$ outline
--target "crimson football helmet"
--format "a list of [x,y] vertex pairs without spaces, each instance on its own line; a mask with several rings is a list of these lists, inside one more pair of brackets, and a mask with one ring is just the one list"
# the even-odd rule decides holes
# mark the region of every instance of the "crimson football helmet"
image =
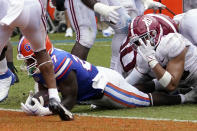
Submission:
[[136,44],[137,42],[139,46],[138,39],[139,41],[139,38],[143,39],[150,40],[152,46],[156,47],[160,41],[160,40],[163,35],[163,30],[160,23],[153,17],[148,15],[141,15],[143,16],[138,16],[133,19],[130,25],[131,42],[131,43],[135,43]]
[[[23,60],[27,62],[28,63],[27,65],[28,75],[32,75],[36,73],[39,69],[35,66],[37,66],[37,61],[34,57],[35,55],[31,47],[31,45],[29,41],[23,36],[20,41],[17,48],[18,53],[17,55],[17,59],[19,60]],[[50,40],[49,39],[47,35],[46,40],[46,49],[49,54],[50,55],[53,51],[53,46]]]

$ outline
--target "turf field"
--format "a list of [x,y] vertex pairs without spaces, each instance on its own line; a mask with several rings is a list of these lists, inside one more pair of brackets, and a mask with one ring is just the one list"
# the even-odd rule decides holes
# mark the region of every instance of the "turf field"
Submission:
[[[77,105],[72,111],[72,112],[77,113],[84,113],[90,115],[108,116],[123,117],[141,117],[163,119],[189,120],[197,120],[197,105],[193,104],[186,104],[184,105],[168,106],[152,107],[142,108],[138,108],[119,110],[90,110],[89,106],[87,105]],[[9,94],[9,97],[4,102],[0,103],[0,108],[19,109],[20,109],[20,102],[25,102],[26,99],[28,95],[29,90],[32,90],[34,85],[33,80],[31,77],[27,76],[27,73],[25,72],[20,71],[20,68],[19,68],[22,63],[22,61],[17,61],[16,58],[17,49],[18,35],[11,40],[13,44],[14,50],[14,61],[15,65],[18,70],[18,74],[20,81],[20,82],[11,87]],[[93,47],[90,51],[88,58],[88,61],[94,64],[94,65],[98,65],[102,66],[109,67],[111,52],[111,48],[110,44],[111,42],[111,38],[104,38],[99,34]],[[50,39],[51,39],[54,44],[54,46],[63,49],[67,51],[70,51],[74,43],[74,40],[70,38],[69,39],[65,39],[64,34],[49,34]]]

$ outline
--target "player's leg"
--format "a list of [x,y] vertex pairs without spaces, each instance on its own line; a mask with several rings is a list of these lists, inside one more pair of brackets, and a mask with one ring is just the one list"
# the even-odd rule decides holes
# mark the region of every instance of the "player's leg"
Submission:
[[71,53],[75,55],[84,60],[86,60],[88,55],[89,50],[93,44],[96,37],[97,30],[96,26],[96,22],[94,12],[84,5],[81,1],[75,0],[67,0],[69,1],[65,1],[65,7],[66,5],[68,15],[72,26],[76,33],[76,42],[73,48],[72,49]]
[[107,83],[105,87],[104,88],[104,95],[102,99],[93,102],[93,104],[95,104],[99,106],[103,106],[115,108],[135,107],[155,106],[166,105],[173,105],[178,104],[192,102],[190,103],[197,102],[197,89],[195,88],[191,91],[185,94],[186,95],[179,94],[181,95],[169,95],[164,93],[158,92],[151,93],[147,94],[140,91],[136,88],[128,83],[126,81],[120,74],[112,70],[106,68],[102,68],[98,68],[100,74],[104,75],[103,80],[99,80],[102,81],[108,81],[105,83]]
[[111,48],[112,52],[111,57],[110,68],[119,72],[119,73],[123,73],[120,71],[122,71],[120,67],[119,67],[120,65],[118,64],[120,60],[120,52],[119,54],[120,47],[123,42],[127,36],[127,34],[122,33],[124,34],[117,33],[115,30],[115,33],[112,39],[112,43]]
[[0,25],[0,53],[1,51],[0,60],[0,102],[6,99],[8,95],[8,94],[11,84],[13,84],[15,80],[15,77],[13,73],[8,69],[7,65],[7,61],[5,57],[5,53],[7,49],[7,47],[5,47],[12,33],[12,28],[8,27],[9,26],[4,26]]
[[17,24],[26,38],[30,41],[33,50],[37,61],[38,67],[40,70],[47,86],[50,100],[49,101],[49,108],[53,113],[58,114],[61,118],[63,121],[66,116],[64,108],[61,107],[59,95],[57,89],[55,77],[53,68],[53,64],[51,59],[45,48],[46,32],[46,26],[44,13],[44,9],[41,2],[39,1],[35,2],[37,1],[31,0],[33,1],[28,1],[25,5],[23,10],[20,16],[16,19],[15,24]]
[[195,88],[193,89],[187,93],[186,94],[170,95],[167,94],[162,92],[157,92],[151,93],[152,99],[152,103],[153,101],[152,105],[154,106],[165,105],[172,105],[184,103],[196,103],[197,101],[197,88]]
[[[131,20],[130,16],[128,15],[126,9],[123,7],[117,10],[117,11],[120,15],[120,20],[115,25],[111,23],[110,26],[114,29],[115,33],[112,39],[112,44],[111,49],[112,47],[112,52],[110,68],[115,70],[119,72],[120,72],[118,65],[118,61],[120,60],[119,56],[119,52],[121,44],[123,43],[126,38],[127,37],[129,24]],[[121,5],[120,1],[116,0],[108,0],[109,5],[114,6],[116,6]]]
[[[136,88],[128,83],[126,81],[119,73],[111,69],[100,67],[98,67],[99,73],[104,76],[103,77],[99,78],[103,80],[98,80],[97,84],[99,88],[101,85],[105,86],[104,89],[104,94],[102,98],[97,100],[91,101],[94,105],[110,108],[126,108],[139,107],[150,106],[151,104],[151,99],[148,94],[144,93],[140,91]],[[106,85],[105,83],[106,81]]]
[[64,15],[65,13],[65,19],[67,27],[65,35],[65,37],[73,37],[73,32],[70,21],[68,17],[67,11],[66,9]]
[[18,75],[17,74],[17,70],[14,65],[13,60],[13,47],[10,41],[8,41],[6,55],[5,53],[6,56],[8,68],[13,72],[16,77],[16,79],[15,83],[18,83],[19,81]]

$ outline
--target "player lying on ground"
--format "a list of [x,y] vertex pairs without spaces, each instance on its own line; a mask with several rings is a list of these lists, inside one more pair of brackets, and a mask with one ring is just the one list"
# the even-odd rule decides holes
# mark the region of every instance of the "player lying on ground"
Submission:
[[[165,90],[169,92],[174,91],[178,86],[185,87],[196,87],[197,83],[196,79],[197,77],[197,62],[196,64],[197,56],[197,47],[195,46],[188,40],[178,33],[170,33],[166,35],[163,35],[163,31],[160,26],[156,22],[154,18],[146,15],[147,16],[140,16],[135,18],[131,24],[131,39],[133,46],[137,47],[137,51],[138,53],[136,67],[129,75],[126,79],[130,84],[134,85],[139,84],[143,82],[143,86],[145,81],[149,82],[146,84],[150,84],[153,86],[147,86],[139,90],[149,92],[156,90]],[[155,77],[154,84],[151,80]]]
[[[147,94],[140,91],[136,88],[128,83],[126,81],[120,74],[115,71],[108,68],[96,66],[93,65],[88,62],[84,61],[73,55],[65,51],[55,48],[54,49],[49,41],[46,45],[46,49],[50,55],[54,65],[54,69],[59,92],[61,93],[62,97],[62,103],[67,111],[68,115],[66,120],[70,120],[73,119],[73,115],[69,112],[77,102],[83,101],[87,101],[97,106],[105,107],[110,108],[126,108],[143,107],[165,105],[171,105],[184,103],[189,102],[196,102],[197,96],[197,90],[193,90],[188,93],[184,95],[169,95],[162,93],[155,92]],[[33,115],[50,115],[51,113],[48,108],[43,106],[45,104],[46,106],[48,93],[46,89],[46,85],[40,73],[32,50],[28,41],[23,38],[22,39],[18,46],[18,57],[22,59],[26,62],[29,73],[33,76],[34,80],[39,83],[39,92],[34,96],[36,97],[29,96],[25,104],[21,103],[22,110],[28,114]],[[38,101],[39,98],[40,104]],[[32,104],[32,100],[34,104]]]

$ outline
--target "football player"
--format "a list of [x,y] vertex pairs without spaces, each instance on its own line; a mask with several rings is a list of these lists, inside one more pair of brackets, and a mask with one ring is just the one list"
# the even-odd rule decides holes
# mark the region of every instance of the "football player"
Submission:
[[[133,44],[133,48],[135,48],[138,54],[137,59],[136,67],[129,75],[126,79],[129,83],[133,85],[138,84],[144,81],[148,81],[152,86],[146,86],[146,88],[141,88],[148,91],[157,90],[164,90],[170,92],[174,91],[178,86],[185,87],[196,87],[197,83],[196,79],[197,75],[196,64],[197,48],[188,40],[179,33],[169,33],[165,36],[160,25],[154,17],[147,15],[142,15],[144,16],[139,16],[134,19],[131,23],[131,40]],[[155,81],[149,81],[156,77]]]
[[188,11],[182,14],[181,14],[174,16],[173,20],[178,24],[179,32],[180,33],[186,38],[189,40],[190,40],[191,43],[197,46],[197,37],[196,39],[197,33],[197,26],[196,22],[197,18],[197,9],[192,9]]
[[[120,47],[120,60],[118,65],[119,69],[119,72],[125,77],[132,71],[136,64],[136,62],[137,52],[134,50],[133,49],[131,45],[132,45],[131,36],[132,38],[131,29],[134,27],[131,27],[131,23],[129,29],[129,30],[127,38],[123,41],[121,46]],[[176,22],[174,21],[169,17],[163,14],[148,14],[144,16],[149,16],[156,21],[154,22],[156,23],[152,23],[158,26],[163,34],[164,35],[168,34],[169,33],[178,32],[178,28]]]
[[[57,113],[63,117],[64,117],[64,111],[62,107],[61,109],[60,99],[58,93],[54,74],[52,61],[45,48],[46,30],[45,14],[43,13],[45,12],[42,1],[40,0],[0,0],[0,55],[1,53],[0,62],[0,92],[2,100],[8,95],[9,87],[12,82],[13,75],[12,77],[12,75],[8,69],[6,61],[4,52],[3,50],[7,43],[15,27],[19,27],[22,33],[28,38],[31,43],[32,49],[33,50],[36,57],[34,58],[36,59],[43,77],[46,83],[47,87],[49,91],[49,98],[50,96],[49,106],[52,112]],[[2,97],[3,95],[4,97],[3,99]]]
[[[64,10],[65,6],[67,9],[69,18],[71,22],[71,24],[74,29],[76,33],[76,42],[73,48],[72,49],[71,54],[73,54],[84,60],[86,60],[88,55],[89,50],[92,46],[94,43],[96,37],[97,31],[97,29],[95,17],[95,12],[101,15],[103,20],[113,28],[115,32],[114,36],[112,40],[112,52],[110,68],[113,69],[117,70],[117,64],[119,60],[119,52],[120,42],[122,42],[127,35],[128,27],[131,17],[132,18],[137,15],[142,14],[146,9],[156,7],[165,7],[165,6],[158,2],[157,2],[150,0],[126,0],[122,1],[116,0],[102,0],[99,2],[96,0],[53,0],[53,3],[55,3],[57,9]],[[119,5],[123,6],[125,7],[119,7],[121,6]],[[138,5],[137,7],[135,6]]]
[[[73,116],[70,111],[77,102],[83,101],[87,101],[97,106],[105,107],[110,108],[124,108],[143,107],[165,105],[171,105],[184,103],[189,102],[196,102],[197,98],[196,94],[197,90],[193,90],[188,93],[184,95],[169,95],[162,93],[155,92],[153,93],[144,93],[140,91],[135,87],[126,82],[126,80],[117,72],[111,69],[103,67],[93,65],[86,61],[81,60],[80,58],[67,52],[53,47],[50,42],[46,43],[46,48],[53,62],[55,75],[58,88],[62,96],[62,103],[67,114],[67,118],[64,120],[72,120]],[[35,55],[31,49],[30,43],[23,37],[18,46],[18,58],[25,60],[29,74],[33,76],[34,80],[39,83],[39,92],[44,92],[44,89],[46,93],[41,95],[36,98],[31,95],[28,98],[25,104],[21,103],[22,110],[28,114],[35,115],[50,115],[51,113],[48,108],[43,106],[47,101],[45,96],[47,93],[45,81],[39,71]]]

